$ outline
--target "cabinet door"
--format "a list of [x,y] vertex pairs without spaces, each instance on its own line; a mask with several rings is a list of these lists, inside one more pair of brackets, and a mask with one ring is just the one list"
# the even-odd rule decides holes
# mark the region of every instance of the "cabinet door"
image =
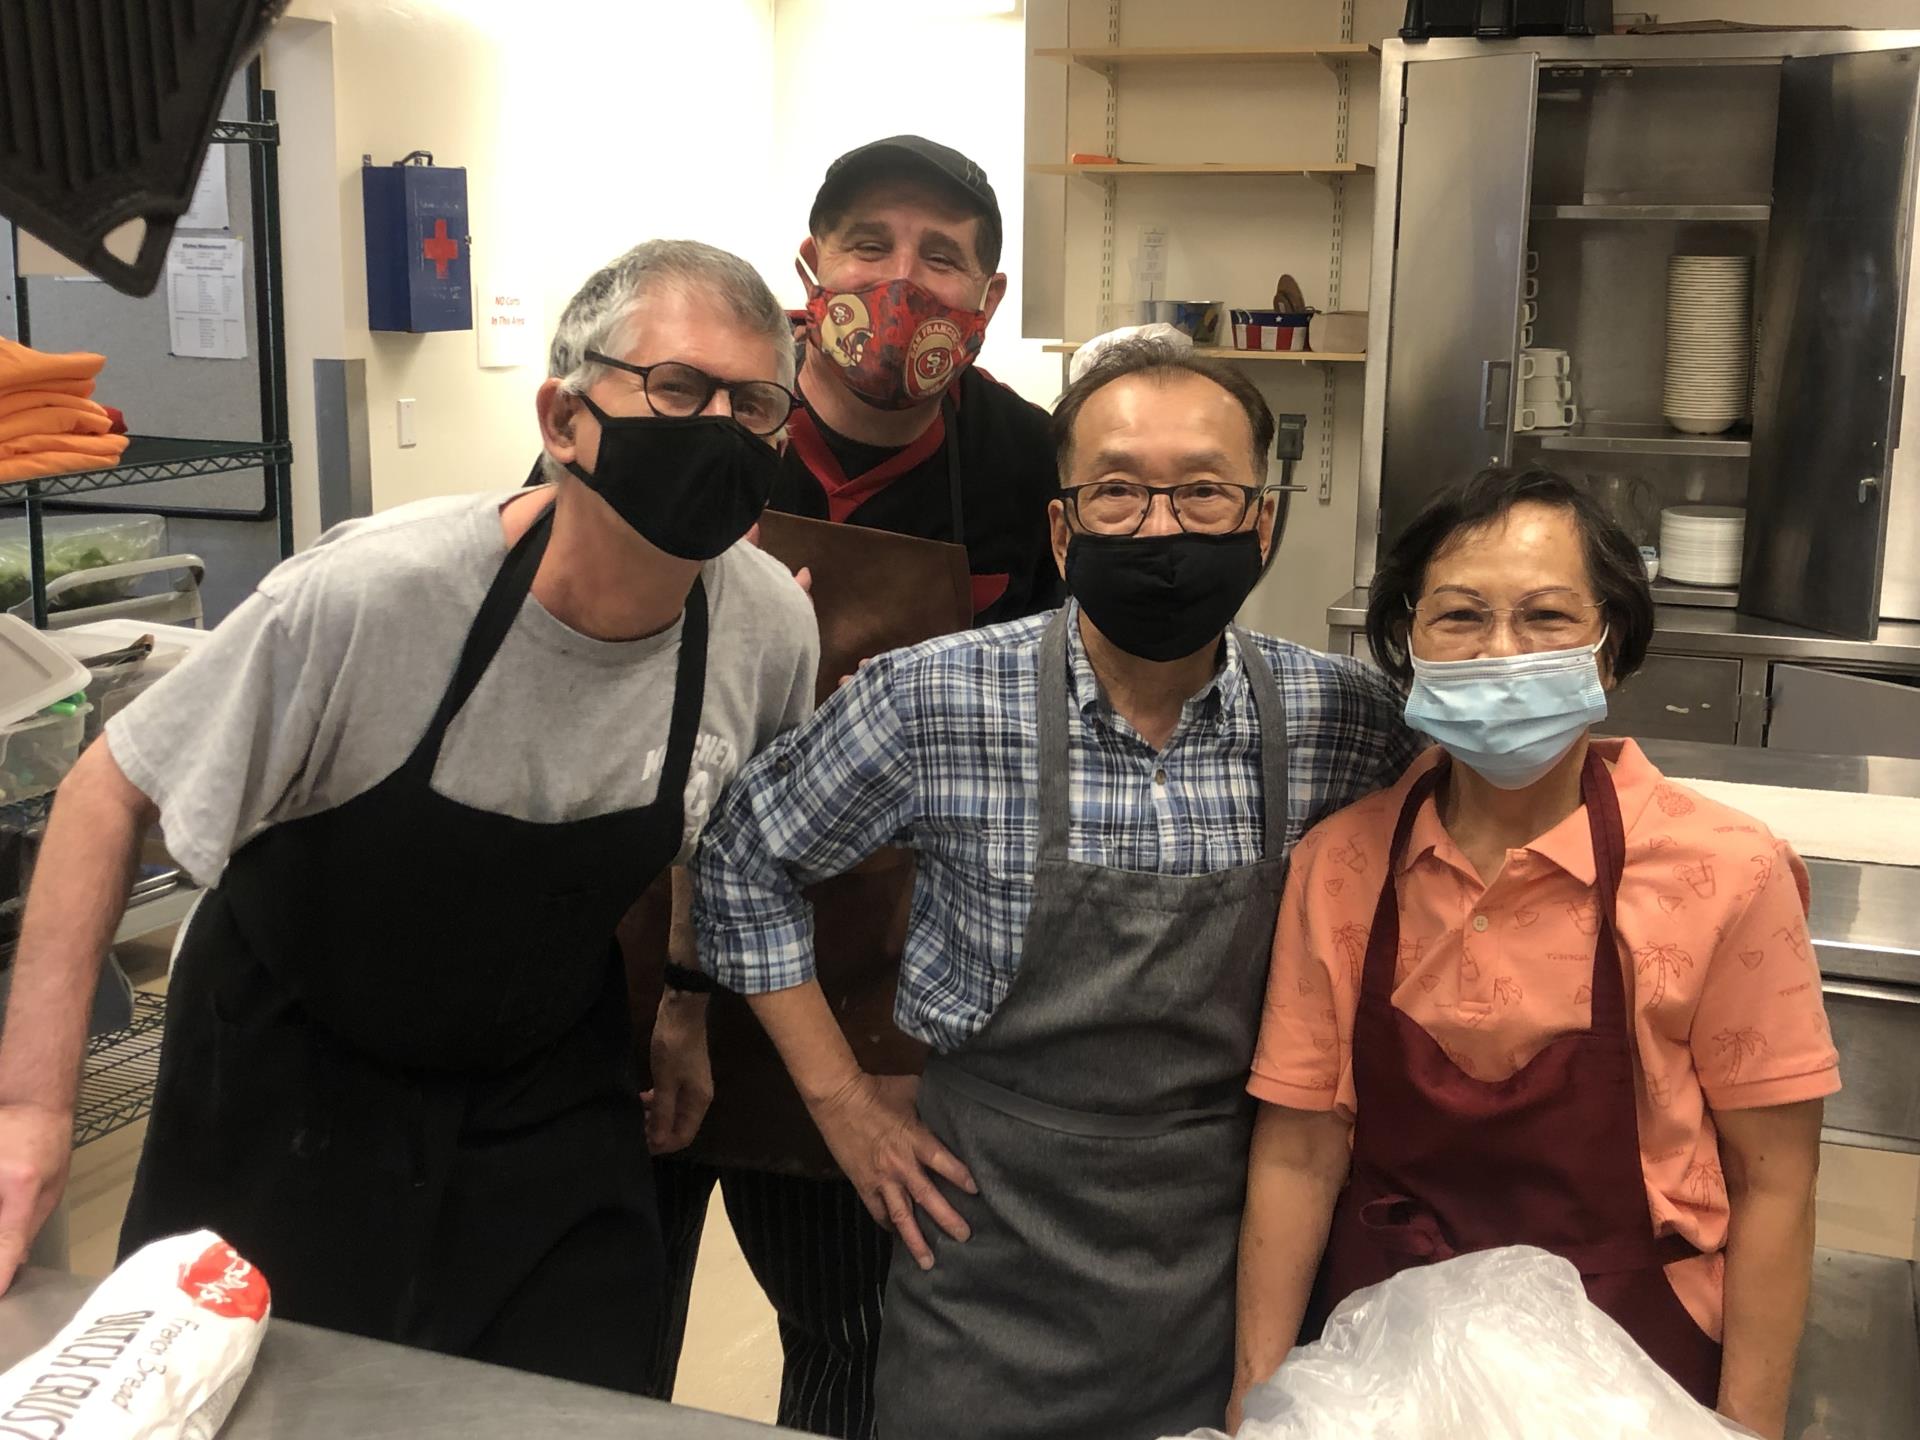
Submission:
[[1609,714],[1595,732],[1639,739],[1691,741],[1724,744],[1737,743],[1740,664],[1739,660],[1649,653],[1639,671],[1609,697]]
[[1748,612],[1833,633],[1869,639],[1877,627],[1892,454],[1898,439],[1899,351],[1904,328],[1916,94],[1920,89],[1920,51],[1902,50],[1788,59],[1783,65],[1771,226],[1759,300],[1749,510],[1741,601]]
[[1409,63],[1405,69],[1405,108],[1399,132],[1400,163],[1381,479],[1382,535],[1389,544],[1434,492],[1510,455],[1510,410],[1521,301],[1537,88],[1537,56],[1525,53]]
[[1920,688],[1875,678],[1789,664],[1772,666],[1767,744],[1768,748],[1828,754],[1920,758]]

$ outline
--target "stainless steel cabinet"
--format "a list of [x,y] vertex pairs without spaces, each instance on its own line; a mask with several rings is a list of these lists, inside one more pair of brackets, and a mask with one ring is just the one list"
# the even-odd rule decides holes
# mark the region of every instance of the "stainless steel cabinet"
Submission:
[[1741,665],[1735,660],[1649,654],[1640,671],[1609,697],[1609,715],[1599,733],[1644,739],[1677,740],[1732,744],[1737,740]]
[[1828,1016],[1843,1067],[1844,1087],[1826,1101],[1824,1123],[1828,1128],[1865,1141],[1889,1142],[1892,1147],[1920,1153],[1920,1065],[1914,1062],[1920,1051],[1920,989],[1829,980],[1822,984]]
[[1389,421],[1383,444],[1385,534],[1397,534],[1436,489],[1489,464],[1504,463],[1510,453],[1515,340],[1521,313],[1537,61],[1530,53],[1411,63],[1406,68],[1406,121],[1399,126],[1401,179],[1393,302],[1395,350],[1388,386]]
[[[1496,42],[1388,43],[1384,54],[1372,313],[1355,584],[1370,581],[1378,548],[1437,489],[1490,462],[1536,458],[1574,476],[1634,475],[1649,484],[1658,503],[1747,504],[1748,581],[1741,591],[1662,585],[1664,603],[1730,606],[1751,591],[1753,613],[1826,633],[1870,637],[1881,615],[1888,498],[1899,417],[1898,348],[1904,325],[1920,33],[1823,31]],[[1754,260],[1758,345],[1752,422],[1709,436],[1680,433],[1663,416],[1666,257],[1675,254],[1745,255]],[[1527,344],[1570,350],[1579,423],[1566,431],[1515,430],[1518,352]]]
[[1769,254],[1758,297],[1759,331],[1754,374],[1755,432],[1746,501],[1749,513],[1740,603],[1749,612],[1836,633],[1869,637],[1879,620],[1893,451],[1897,442],[1900,349],[1905,320],[1916,96],[1920,94],[1920,55],[1911,50],[1787,59],[1782,68]]

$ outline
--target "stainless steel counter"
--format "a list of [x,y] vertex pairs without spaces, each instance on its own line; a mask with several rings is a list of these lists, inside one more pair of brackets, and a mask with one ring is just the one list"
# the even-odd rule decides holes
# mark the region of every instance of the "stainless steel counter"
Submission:
[[[1865,981],[1920,988],[1920,868],[1815,860],[1807,861],[1811,892],[1810,923],[1823,975],[1833,979]],[[1652,762],[1669,776],[1826,791],[1920,798],[1920,761],[1885,757],[1825,756],[1750,747],[1649,740],[1640,743]]]
[[[1823,661],[1871,669],[1920,670],[1920,622],[1883,621],[1873,641],[1851,640],[1724,609],[1661,604],[1655,608],[1654,648],[1659,651],[1774,660]],[[1333,602],[1327,610],[1328,626],[1336,630],[1364,628],[1368,591],[1357,587]]]
[[1786,1433],[1790,1440],[1909,1440],[1920,1432],[1920,1270],[1912,1262],[1825,1249],[1815,1252],[1812,1291]]
[[[252,1377],[221,1434],[222,1440],[498,1440],[553,1436],[584,1440],[770,1440],[793,1432],[273,1319],[269,1323]],[[0,1302],[0,1371],[44,1344],[77,1310],[92,1282],[48,1271],[28,1269]]]
[[[558,1434],[572,1440],[771,1440],[796,1433],[275,1320],[270,1321],[252,1377],[221,1435],[224,1440],[517,1440]],[[1813,1292],[1788,1435],[1799,1439],[1817,1422],[1833,1440],[1907,1440],[1920,1432],[1920,1337],[1916,1328],[1915,1271],[1911,1263],[1834,1251],[1816,1253]],[[71,1317],[91,1287],[90,1281],[29,1269],[0,1302],[0,1372],[42,1345]]]

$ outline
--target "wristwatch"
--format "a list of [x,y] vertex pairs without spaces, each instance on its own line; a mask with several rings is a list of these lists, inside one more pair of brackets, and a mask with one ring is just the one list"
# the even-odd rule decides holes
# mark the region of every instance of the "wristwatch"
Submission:
[[664,982],[669,990],[690,994],[710,994],[719,988],[718,983],[710,976],[701,971],[669,962],[664,967]]

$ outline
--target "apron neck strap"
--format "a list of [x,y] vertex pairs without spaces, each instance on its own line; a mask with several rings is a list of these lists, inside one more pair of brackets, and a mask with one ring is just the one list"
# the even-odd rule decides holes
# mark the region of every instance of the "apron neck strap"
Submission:
[[1435,796],[1450,767],[1451,760],[1445,756],[1413,783],[1401,806],[1386,861],[1385,874],[1377,903],[1362,966],[1361,987],[1363,1001],[1376,1005],[1390,1005],[1397,975],[1399,947],[1399,911],[1396,877],[1417,816],[1428,799]]
[[1583,765],[1581,791],[1587,814],[1596,873],[1597,930],[1591,1006],[1590,1028],[1600,1033],[1617,1033],[1627,1022],[1623,958],[1616,925],[1617,894],[1624,867],[1625,840],[1617,793],[1607,767],[1590,743]]
[[1264,821],[1263,859],[1279,858],[1285,850],[1290,819],[1289,754],[1284,698],[1269,663],[1252,636],[1236,626],[1231,633],[1255,703],[1260,728]]
[[963,547],[967,545],[964,502],[957,430],[957,410],[951,393],[942,397],[941,414],[943,434],[942,446],[948,483],[952,543]]
[[556,506],[550,504],[532,523],[510,550],[496,573],[470,627],[452,678],[427,728],[407,762],[409,768],[431,774],[437,763],[442,743],[451,723],[470,697],[508,634],[530,589],[551,537]]
[[[1044,632],[1039,651],[1038,716],[1039,829],[1037,858],[1064,858],[1068,851],[1070,788],[1068,630],[1075,607],[1062,605]],[[1289,820],[1288,755],[1284,702],[1270,666],[1249,635],[1235,627],[1232,635],[1253,694],[1260,727],[1263,789],[1263,858],[1276,858],[1284,850]]]
[[1067,834],[1070,805],[1070,763],[1068,733],[1070,694],[1068,684],[1068,629],[1076,607],[1063,604],[1045,629],[1040,647],[1037,698],[1039,829],[1036,860],[1064,858],[1068,852]]
[[682,806],[703,708],[709,631],[707,598],[703,579],[697,575],[685,601],[668,742],[655,803],[672,802],[677,808]]

